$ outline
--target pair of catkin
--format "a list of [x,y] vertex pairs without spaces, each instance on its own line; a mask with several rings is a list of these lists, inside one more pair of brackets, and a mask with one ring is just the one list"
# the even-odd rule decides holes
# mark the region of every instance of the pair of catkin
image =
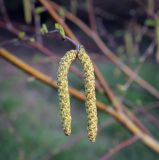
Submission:
[[85,89],[86,103],[85,101],[87,116],[87,127],[88,139],[93,142],[95,142],[96,137],[97,133],[97,110],[96,105],[95,86],[95,80],[93,64],[82,45],[79,50],[80,51],[75,50],[71,50],[67,52],[66,53],[61,60],[59,64],[59,66],[57,76],[58,93],[60,108],[60,114],[63,128],[65,135],[70,135],[71,133],[71,122],[70,103],[70,99],[68,85],[68,74],[70,66],[75,59],[78,58],[82,65],[83,66],[84,74]]

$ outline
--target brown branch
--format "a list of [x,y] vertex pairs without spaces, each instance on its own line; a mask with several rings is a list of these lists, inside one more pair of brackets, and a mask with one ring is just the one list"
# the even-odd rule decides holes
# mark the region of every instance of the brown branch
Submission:
[[108,151],[108,153],[107,153],[101,158],[99,159],[102,160],[110,160],[111,157],[115,154],[121,150],[134,143],[138,140],[138,137],[134,136],[122,142],[113,148]]
[[[142,130],[135,125],[128,117],[121,113],[117,112],[112,108],[99,101],[96,102],[98,109],[104,112],[109,114],[122,124],[135,135],[148,147],[150,148],[157,153],[159,153],[159,143],[152,137],[147,134],[142,132]],[[33,68],[21,60],[14,56],[9,52],[6,50],[2,48],[0,48],[0,57],[1,57],[10,63],[11,63],[23,71],[30,75],[34,77],[38,80],[51,87],[56,89],[58,88],[57,85],[56,81],[52,80],[51,78],[37,70]],[[69,88],[69,91],[71,95],[82,101],[85,101],[85,97],[83,93],[80,92],[73,88]]]
[[8,23],[10,22],[10,19],[9,18],[5,7],[4,0],[0,0],[0,11],[5,21]]
[[110,88],[108,84],[101,74],[100,73],[97,67],[96,66],[95,64],[94,66],[95,70],[97,70],[98,71],[96,75],[98,78],[102,83],[101,82],[102,86],[106,92],[105,91],[106,97],[107,95],[109,99],[116,108],[118,111],[122,111],[122,107],[121,109],[122,104],[117,100],[117,96],[116,98],[115,96]]
[[156,126],[159,130],[159,120],[156,118],[154,118],[156,117],[149,112],[144,109],[146,108],[140,108],[137,113],[141,115],[142,114],[143,114],[144,118],[148,120],[151,124],[152,125]]
[[88,13],[90,24],[91,27],[94,32],[97,32],[97,28],[95,15],[93,3],[93,0],[88,0]]
[[[127,75],[136,82],[142,87],[155,97],[158,99],[159,99],[159,91],[142,78],[126,65],[120,61],[116,55],[110,50],[96,33],[91,30],[88,26],[75,16],[68,11],[65,10],[65,14],[66,18],[67,18],[75,24],[85,33],[91,38],[92,38],[97,45],[100,49],[111,61],[114,64],[120,69]],[[47,3],[49,3],[52,7],[48,7],[51,9],[52,8],[52,10],[54,9],[59,10],[60,8],[61,7],[54,2],[51,2],[47,0],[44,3],[44,0],[39,0],[42,4]]]

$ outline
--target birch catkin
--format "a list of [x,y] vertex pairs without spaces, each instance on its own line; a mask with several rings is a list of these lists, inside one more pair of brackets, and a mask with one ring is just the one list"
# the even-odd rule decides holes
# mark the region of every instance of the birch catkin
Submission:
[[70,104],[70,98],[68,88],[68,79],[67,77],[70,66],[73,60],[76,58],[77,52],[76,50],[72,50],[67,52],[66,53],[59,63],[59,67],[57,75],[58,94],[59,98],[60,112],[62,124],[65,135],[70,135],[71,133],[71,121]]
[[57,75],[58,95],[59,97],[60,111],[63,129],[66,136],[71,134],[71,122],[70,103],[70,99],[68,87],[68,79],[67,77],[70,66],[73,60],[77,57],[81,63],[83,67],[84,72],[85,90],[86,100],[85,105],[86,103],[87,121],[87,127],[88,137],[90,141],[95,142],[96,137],[97,133],[97,110],[96,105],[95,86],[95,82],[94,69],[91,61],[84,48],[80,47],[79,51],[73,50],[67,52],[61,60],[59,64],[59,67]]
[[95,80],[93,64],[92,63],[84,48],[82,47],[81,47],[78,54],[78,57],[83,67],[85,79],[85,90],[86,100],[85,105],[86,103],[87,120],[88,125],[87,126],[88,137],[90,141],[95,142],[96,137],[97,133],[97,109],[96,104],[95,87]]

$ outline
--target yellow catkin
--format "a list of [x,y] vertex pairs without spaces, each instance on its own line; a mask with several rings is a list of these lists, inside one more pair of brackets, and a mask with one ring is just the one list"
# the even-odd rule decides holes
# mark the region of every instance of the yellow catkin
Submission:
[[96,137],[97,133],[97,110],[96,105],[95,86],[95,82],[94,69],[91,61],[84,48],[80,47],[79,51],[73,50],[67,52],[61,60],[59,64],[59,67],[57,75],[58,95],[59,97],[60,111],[63,129],[66,136],[71,134],[71,122],[70,103],[70,98],[68,88],[68,77],[67,79],[69,69],[72,62],[77,57],[80,61],[83,67],[84,73],[85,89],[86,103],[85,101],[86,106],[87,118],[87,125],[88,139],[93,142],[95,142]]
[[90,141],[95,142],[96,137],[97,133],[97,109],[96,104],[95,87],[95,80],[93,64],[92,63],[84,48],[82,47],[81,47],[78,53],[78,58],[80,61],[83,67],[85,79],[85,90],[86,100],[85,105],[86,103],[87,120],[88,125],[87,127],[88,137]]
[[58,94],[59,98],[60,112],[62,124],[65,135],[70,135],[71,133],[71,121],[70,104],[70,98],[68,88],[68,79],[67,77],[70,66],[72,62],[76,57],[77,56],[77,52],[76,50],[72,50],[67,52],[66,53],[62,59],[61,60],[59,64],[59,66],[57,76]]

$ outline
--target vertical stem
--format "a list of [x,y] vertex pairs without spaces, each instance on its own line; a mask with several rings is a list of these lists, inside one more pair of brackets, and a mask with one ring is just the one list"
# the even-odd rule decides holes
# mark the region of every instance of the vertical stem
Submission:
[[27,24],[31,23],[32,19],[31,8],[31,1],[29,0],[23,0],[23,4],[24,14],[25,17],[24,17]]
[[38,13],[36,12],[35,3],[33,2],[32,1],[31,6],[32,13],[34,17],[35,28],[36,38],[39,43],[43,44],[43,40],[41,34],[40,35],[41,22],[41,18],[40,13]]
[[93,0],[88,0],[88,14],[91,28],[94,32],[97,32],[97,28],[95,16],[93,4]]
[[35,13],[34,15],[35,17],[35,28],[36,38],[39,43],[43,44],[43,40],[41,35],[40,32],[41,23],[41,19],[40,15]]
[[0,11],[3,17],[6,22],[9,22],[9,18],[5,7],[4,0],[0,0]]

